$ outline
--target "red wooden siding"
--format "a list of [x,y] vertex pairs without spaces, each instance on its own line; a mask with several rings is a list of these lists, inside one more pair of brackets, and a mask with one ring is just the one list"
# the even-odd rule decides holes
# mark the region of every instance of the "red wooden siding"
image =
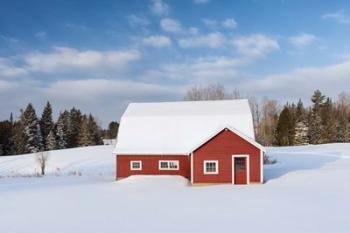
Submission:
[[[260,182],[260,171],[261,167],[260,162],[260,150],[231,131],[229,130],[223,130],[218,134],[203,145],[193,152],[193,183],[232,183],[232,155],[239,154],[249,154],[250,172],[250,182]],[[204,160],[218,160],[219,164],[218,163],[219,170],[218,174],[204,174],[203,168],[203,164]]]
[[[189,179],[190,177],[190,157],[185,155],[126,155],[118,155],[116,161],[116,167],[117,173],[116,178],[124,178],[129,176],[138,174],[147,175],[180,175],[185,177]],[[179,170],[159,170],[159,160],[179,160]],[[138,161],[142,161],[142,170],[130,170],[130,161],[134,161],[134,160]]]

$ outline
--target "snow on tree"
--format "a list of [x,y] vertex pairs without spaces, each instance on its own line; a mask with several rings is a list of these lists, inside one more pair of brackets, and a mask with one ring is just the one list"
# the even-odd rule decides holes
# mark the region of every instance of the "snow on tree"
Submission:
[[68,145],[67,138],[68,134],[67,136],[68,127],[66,122],[65,122],[67,111],[65,115],[65,113],[61,113],[58,119],[56,126],[56,148],[59,149],[63,149],[67,148],[67,143]]
[[35,153],[40,151],[43,149],[42,138],[39,122],[32,104],[28,104],[28,105],[24,112],[23,113],[23,124],[24,128],[25,144],[25,152],[28,153]]
[[308,127],[304,121],[300,121],[296,123],[295,130],[294,144],[297,145],[303,145],[308,143]]
[[308,133],[309,141],[312,144],[318,144],[322,143],[322,133],[323,131],[321,113],[321,107],[322,107],[324,103],[325,97],[319,90],[316,90],[313,95],[311,99],[313,105],[309,115],[309,129]]
[[302,99],[299,99],[295,111],[295,116],[294,143],[296,145],[301,145],[308,144],[308,127],[306,117],[306,111],[301,100]]
[[46,139],[48,136],[53,127],[54,124],[52,118],[52,108],[50,103],[48,101],[46,105],[44,108],[40,122],[40,127],[43,140],[43,144],[45,145],[45,150],[46,148]]
[[46,139],[46,143],[45,148],[47,150],[55,150],[56,148],[56,141],[55,134],[53,129],[51,129]]
[[85,115],[82,118],[82,122],[80,130],[79,139],[79,146],[88,146],[93,145],[93,137],[91,133],[91,131],[89,127],[89,121]]

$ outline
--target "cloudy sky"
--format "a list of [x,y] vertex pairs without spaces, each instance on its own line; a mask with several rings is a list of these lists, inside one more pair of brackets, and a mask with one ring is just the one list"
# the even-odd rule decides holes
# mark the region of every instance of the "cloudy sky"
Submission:
[[238,89],[244,94],[260,98],[267,97],[283,101],[301,98],[307,100],[315,88],[321,89],[325,94],[335,97],[341,91],[350,91],[350,1],[248,0],[236,1],[226,0],[168,0],[88,1],[40,0],[30,1],[2,0],[0,10],[0,119],[6,119],[12,111],[18,117],[20,108],[32,101],[39,112],[47,100],[52,102],[55,112],[74,106],[98,116],[104,126],[111,120],[119,120],[121,114],[129,102],[181,100],[186,90],[193,85],[222,84],[228,90]]

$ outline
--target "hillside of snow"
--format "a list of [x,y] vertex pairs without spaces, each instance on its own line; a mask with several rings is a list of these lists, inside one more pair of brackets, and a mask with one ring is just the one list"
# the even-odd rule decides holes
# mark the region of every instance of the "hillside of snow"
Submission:
[[115,171],[115,160],[112,146],[100,146],[54,151],[49,154],[47,176],[41,177],[31,176],[39,171],[33,155],[0,157],[0,232],[27,233],[41,232],[45,233],[108,232],[154,232],[195,233],[230,232],[309,233],[350,232],[349,212],[350,208],[350,144],[329,144],[325,145],[273,148],[268,148],[268,154],[277,160],[277,164],[264,166],[265,184],[261,185],[240,186],[224,185],[190,187],[186,179],[176,176],[135,176],[119,181],[114,181]]

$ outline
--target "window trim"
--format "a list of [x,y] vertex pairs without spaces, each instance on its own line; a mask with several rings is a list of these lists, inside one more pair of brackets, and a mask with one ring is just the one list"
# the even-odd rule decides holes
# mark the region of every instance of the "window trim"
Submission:
[[[158,167],[159,170],[179,170],[180,166],[179,160],[159,160]],[[170,162],[175,162],[177,164],[177,168],[170,168]],[[166,162],[168,164],[168,168],[162,168],[161,165],[162,162]]]
[[[215,175],[219,174],[219,161],[217,160],[204,160],[203,163],[203,173],[206,175]],[[212,172],[208,172],[206,169],[206,164],[208,163],[215,163],[216,165],[216,171]]]
[[[142,170],[142,161],[140,160],[131,160],[130,163],[130,170],[134,171],[138,171]],[[133,163],[139,163],[140,164],[140,168],[135,168],[133,167]]]

